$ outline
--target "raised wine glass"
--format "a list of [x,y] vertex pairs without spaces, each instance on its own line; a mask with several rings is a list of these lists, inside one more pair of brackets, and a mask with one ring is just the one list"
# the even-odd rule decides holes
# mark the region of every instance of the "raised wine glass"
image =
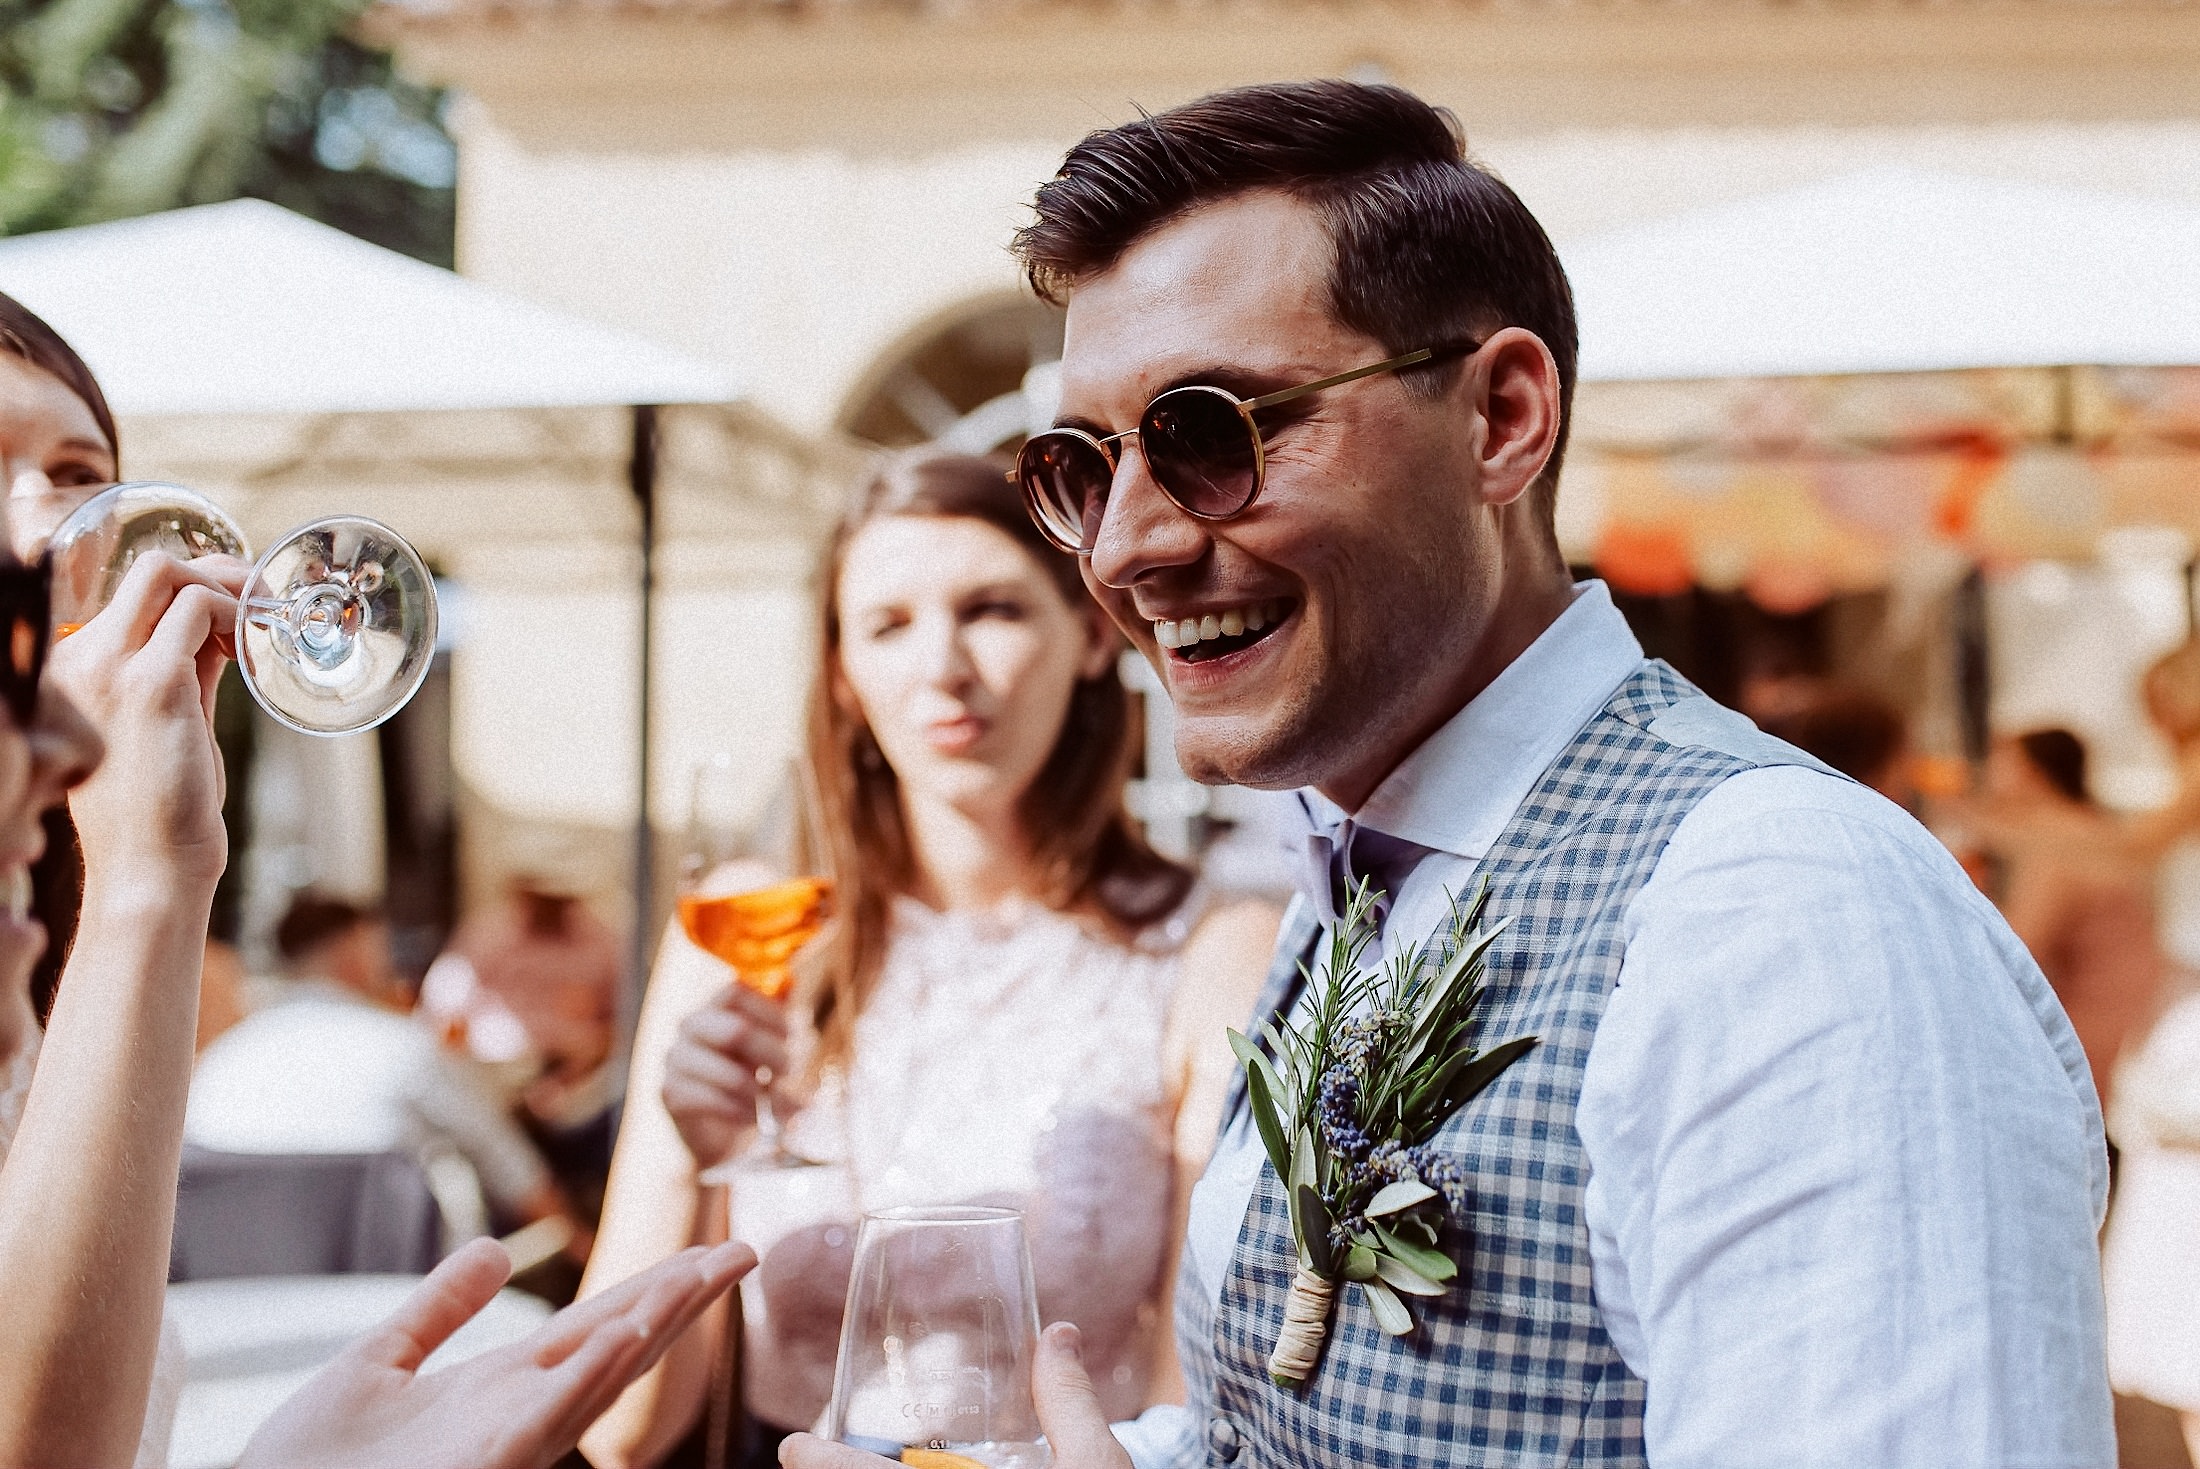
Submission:
[[[433,580],[417,553],[394,530],[362,516],[336,516],[295,528],[258,559],[240,602],[234,645],[240,669],[252,696],[278,721],[305,734],[333,736],[370,729],[397,713],[418,690],[432,662],[438,630]],[[216,553],[249,560],[247,541],[235,521],[205,496],[181,486],[155,481],[116,484],[78,506],[55,531],[48,546],[54,565],[53,616],[57,637],[74,633],[112,600],[137,556],[156,549],[185,560]]]
[[826,1425],[826,1437],[924,1469],[1038,1469],[1049,1462],[1030,1391],[1039,1322],[1031,1261],[1021,1213],[1011,1209],[961,1206],[901,1208],[866,1214],[859,1226]]
[[[688,939],[729,966],[739,984],[768,1000],[783,1001],[792,983],[792,965],[798,952],[819,935],[832,914],[833,883],[823,872],[823,845],[806,764],[791,761],[774,792],[786,832],[770,832],[772,811],[762,823],[742,823],[744,769],[730,753],[721,752],[700,763],[694,772],[678,914]],[[815,1166],[818,1161],[789,1149],[773,1093],[777,1079],[769,1066],[756,1068],[758,1147],[705,1175],[714,1184],[743,1169]],[[770,869],[808,874],[759,885],[757,879]]]

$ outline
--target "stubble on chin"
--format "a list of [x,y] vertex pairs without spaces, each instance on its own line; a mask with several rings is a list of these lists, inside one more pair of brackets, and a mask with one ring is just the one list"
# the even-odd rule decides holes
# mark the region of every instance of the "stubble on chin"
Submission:
[[[1414,673],[1410,660],[1373,656],[1365,649],[1333,656],[1313,681],[1294,684],[1284,696],[1255,713],[1180,722],[1176,739],[1177,762],[1187,775],[1205,785],[1231,784],[1266,790],[1327,789],[1382,761],[1385,749],[1397,742],[1401,696]],[[1444,640],[1433,638],[1427,654],[1435,657]]]
[[1207,785],[1237,785],[1266,790],[1290,790],[1316,783],[1325,764],[1322,748],[1332,742],[1323,729],[1327,722],[1317,689],[1300,686],[1284,699],[1254,714],[1223,718],[1208,717],[1180,722],[1175,736],[1178,764],[1191,779]]

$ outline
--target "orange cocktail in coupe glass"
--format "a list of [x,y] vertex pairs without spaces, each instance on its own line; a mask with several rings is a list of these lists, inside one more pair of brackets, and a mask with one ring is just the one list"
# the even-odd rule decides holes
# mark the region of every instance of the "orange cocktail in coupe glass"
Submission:
[[791,963],[800,949],[819,934],[830,915],[832,884],[829,878],[806,875],[758,889],[719,896],[685,895],[679,901],[679,917],[690,940],[731,967],[742,986],[769,1000],[782,1000],[792,982]]
[[[802,875],[754,887],[745,885],[771,868],[820,866],[823,851],[807,767],[794,762],[777,790],[790,821],[773,823],[768,812],[761,828],[784,824],[783,841],[774,842],[770,830],[744,829],[728,817],[738,808],[742,771],[730,754],[720,752],[698,766],[695,773],[678,916],[688,940],[731,967],[739,985],[770,1001],[783,1001],[792,985],[792,966],[798,953],[821,933],[832,915],[833,883],[826,875]],[[816,1163],[786,1147],[772,1091],[777,1079],[770,1067],[756,1068],[758,1140],[764,1157],[743,1159],[740,1166],[799,1167]],[[761,860],[774,845],[782,848],[783,864]]]

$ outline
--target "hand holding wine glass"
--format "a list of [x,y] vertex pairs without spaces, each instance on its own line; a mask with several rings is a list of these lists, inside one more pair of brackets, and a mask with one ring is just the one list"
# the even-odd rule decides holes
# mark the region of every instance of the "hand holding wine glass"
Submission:
[[[260,557],[237,595],[229,652],[237,658],[250,693],[275,719],[305,734],[336,735],[371,729],[405,706],[425,678],[434,654],[437,622],[433,582],[417,553],[396,532],[363,517],[338,516],[298,527]],[[211,556],[248,557],[244,536],[233,520],[209,499],[181,486],[151,482],[117,484],[84,502],[55,530],[47,549],[54,566],[53,615],[56,637],[70,638],[116,600],[139,558],[155,550],[183,563]]]
[[121,883],[175,897],[210,896],[227,860],[227,838],[221,815],[226,776],[212,730],[213,703],[248,566],[230,558],[210,557],[188,563],[153,554],[131,566],[106,614],[51,651],[46,675],[98,734],[106,749],[100,769],[71,795],[71,807],[85,853],[91,898]]
[[[1041,1332],[1032,1372],[1032,1400],[1047,1444],[1051,1469],[1132,1469],[1132,1460],[1115,1436],[1084,1365],[1078,1328],[1068,1323],[1054,1323]],[[782,1443],[779,1461],[785,1469],[871,1469],[896,1461],[850,1445],[807,1434],[795,1434]]]
[[[773,871],[823,868],[823,849],[808,769],[795,762],[775,787],[788,830],[770,833],[771,822],[742,821],[745,772],[729,753],[720,753],[699,765],[694,776],[678,917],[689,940],[733,969],[735,982],[716,1002],[687,1018],[667,1062],[666,1105],[699,1163],[707,1169],[727,1162],[742,1127],[754,1120],[762,1155],[747,1161],[769,1167],[799,1167],[815,1163],[785,1147],[772,1089],[787,1067],[787,1025],[783,1007],[796,955],[821,932],[831,915],[832,882],[820,874],[770,881]],[[759,861],[763,849],[780,848],[778,865]]]
[[784,1006],[737,983],[728,983],[712,1001],[685,1018],[666,1059],[662,1099],[697,1168],[708,1171],[729,1160],[756,1124],[759,1077],[784,1074],[788,1060],[788,1020]]

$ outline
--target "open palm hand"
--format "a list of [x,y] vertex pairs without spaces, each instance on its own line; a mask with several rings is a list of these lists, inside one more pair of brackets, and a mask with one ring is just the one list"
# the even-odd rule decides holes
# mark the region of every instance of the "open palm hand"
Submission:
[[238,1469],[543,1469],[565,1453],[629,1383],[649,1368],[699,1313],[754,1264],[754,1255],[739,1244],[685,1251],[611,1290],[563,1310],[526,1339],[424,1376],[418,1369],[432,1352],[491,1299],[509,1275],[509,1261],[493,1240],[471,1243],[440,1265],[386,1323],[351,1346],[278,1410],[250,1442]]

